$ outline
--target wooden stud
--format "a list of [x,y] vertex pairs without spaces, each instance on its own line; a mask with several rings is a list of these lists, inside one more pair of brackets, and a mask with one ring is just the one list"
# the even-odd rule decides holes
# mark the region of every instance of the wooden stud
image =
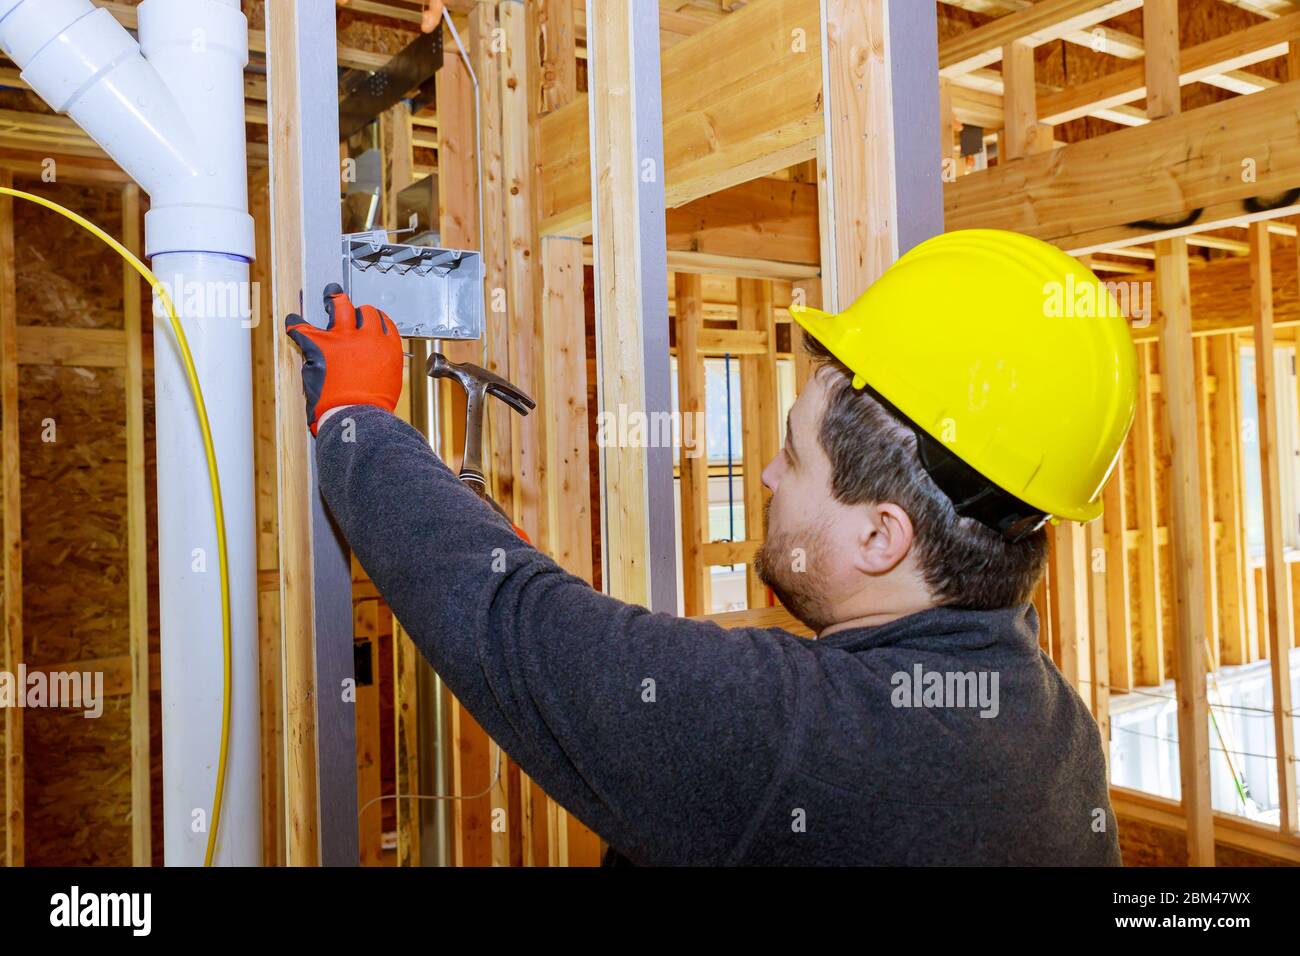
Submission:
[[1205,649],[1204,590],[1206,586],[1205,557],[1200,532],[1201,487],[1196,448],[1197,420],[1187,248],[1185,239],[1177,238],[1157,242],[1157,292],[1163,323],[1160,341],[1164,422],[1163,447],[1171,468],[1165,479],[1171,491],[1170,548],[1173,573],[1174,666],[1177,694],[1182,803],[1187,817],[1189,864],[1196,866],[1213,866],[1215,857],[1210,796],[1210,767]]
[[[543,346],[549,402],[536,413],[546,417],[546,472],[551,483],[546,495],[551,509],[547,524],[551,531],[551,555],[561,567],[591,584],[593,571],[586,353],[586,323],[582,242],[576,238],[548,237],[541,239],[543,294],[542,321],[547,331]],[[600,838],[548,798],[546,802],[547,858],[551,865],[598,865],[600,856]]]
[[276,338],[282,328],[275,318],[273,295],[269,166],[253,176],[249,184],[249,210],[254,220],[257,255],[250,267],[250,279],[255,285],[255,323],[251,332],[252,346],[253,433],[255,480],[256,548],[259,575],[275,576],[274,588],[258,587],[259,691],[261,706],[261,750],[263,831],[262,844],[264,865],[284,865],[284,741],[282,652],[280,620],[278,507],[276,424]]
[[577,63],[573,0],[536,0],[537,37],[540,56],[540,112],[547,113],[571,103],[577,92]]
[[1004,128],[999,140],[999,163],[1023,158],[1029,151],[1029,139],[1032,131],[1037,125],[1034,47],[1026,41],[1016,40],[1003,47],[1004,117]]
[[1051,528],[1054,539],[1053,558],[1053,620],[1062,673],[1091,708],[1092,693],[1091,665],[1089,636],[1090,622],[1088,600],[1090,577],[1085,528],[1073,522],[1063,521]]
[[[125,375],[126,429],[129,643],[132,666],[131,712],[132,860],[134,866],[152,866],[150,717],[149,710],[149,610],[146,490],[145,484],[144,404],[141,277],[131,265],[123,263],[124,328],[127,342]],[[138,256],[142,254],[140,188],[132,183],[122,188],[123,245]]]
[[[494,46],[498,24],[496,6],[479,2],[470,13],[468,48],[479,83],[480,109],[480,147],[482,156],[484,221],[481,225],[481,247],[485,268],[485,312],[487,323],[487,369],[509,380],[511,335],[507,291],[508,238],[505,225],[502,140],[501,69]],[[512,449],[512,431],[516,426],[514,412],[499,401],[489,405],[486,433],[488,445],[485,457],[491,464],[489,480],[496,500],[513,516],[519,517]]]
[[[357,861],[355,712],[337,693],[318,693],[318,687],[337,688],[353,674],[351,575],[347,552],[323,506],[308,461],[314,450],[302,402],[301,354],[281,335],[275,335],[276,373],[281,619],[284,649],[286,862],[290,865],[355,865]],[[287,0],[266,6],[271,122],[272,235],[275,317],[297,312],[317,326],[325,324],[322,290],[342,277],[338,246],[338,116],[334,98],[307,95],[336,85],[337,64],[329,54],[337,48],[334,19],[315,16],[307,0]]]
[[[657,9],[628,0],[602,0],[600,22],[588,18],[589,67],[592,76],[589,100],[593,156],[591,187],[596,196],[594,239],[598,353],[603,411],[652,415],[669,409],[666,262],[657,250],[665,246],[662,126]],[[675,612],[675,528],[661,516],[672,512],[672,449],[604,447],[603,452],[605,584],[609,593],[623,600],[664,611]]]
[[[775,339],[771,283],[741,278],[738,283],[739,331],[762,333],[763,351],[741,358],[742,470],[746,539],[761,540],[764,533],[762,522],[767,493],[761,481],[762,471],[776,453],[780,438],[780,427],[777,421]],[[748,608],[769,607],[770,601],[767,587],[759,578],[752,563],[746,569]]]
[[1205,612],[1206,628],[1206,657],[1208,666],[1212,671],[1218,668],[1219,635],[1218,630],[1218,565],[1214,559],[1215,545],[1214,504],[1216,490],[1211,462],[1215,437],[1212,427],[1210,378],[1208,371],[1208,341],[1202,336],[1194,342],[1195,358],[1195,384],[1198,406],[1197,456],[1202,493],[1201,502],[1201,529],[1203,554],[1209,556],[1206,563]]
[[1265,223],[1255,223],[1250,226],[1252,292],[1251,303],[1254,321],[1255,379],[1258,407],[1258,430],[1265,540],[1265,577],[1267,593],[1267,638],[1272,678],[1273,709],[1280,812],[1280,829],[1285,833],[1296,832],[1296,793],[1295,758],[1289,659],[1294,640],[1294,624],[1289,574],[1284,555],[1284,522],[1291,519],[1284,515],[1278,450],[1280,441],[1274,366],[1273,297],[1270,239]]
[[1135,670],[1138,683],[1144,686],[1159,686],[1165,678],[1161,576],[1161,554],[1156,530],[1158,525],[1156,466],[1159,439],[1156,430],[1151,345],[1139,345],[1138,350],[1139,390],[1132,436],[1135,458],[1135,514],[1139,545],[1137,576],[1138,589],[1139,639],[1135,648]]
[[1120,457],[1103,491],[1105,568],[1105,594],[1100,597],[1106,612],[1106,628],[1108,636],[1107,662],[1110,685],[1126,693],[1134,687],[1134,669],[1130,604],[1130,576],[1128,552],[1125,541],[1127,529],[1124,458]]
[[[444,26],[444,49],[449,51],[437,76],[439,138],[439,217],[441,240],[446,247],[472,249],[480,248],[481,227],[478,200],[478,151],[473,80]],[[503,807],[511,818],[519,811],[509,806],[503,785],[477,799],[452,801],[455,863],[462,866],[484,866],[509,860],[508,833],[495,833],[491,825],[494,805]],[[496,766],[505,766],[504,755],[498,761],[498,747],[454,696],[449,705],[451,716],[451,776],[457,796],[488,792]],[[449,381],[440,390],[440,406],[450,417],[441,432],[444,460],[457,461],[463,452],[465,395]],[[483,364],[484,342],[439,342],[440,350],[453,361]],[[481,15],[467,51],[473,49],[485,24]],[[423,666],[417,659],[411,666]]]
[[1099,519],[1088,523],[1084,529],[1087,547],[1085,574],[1087,578],[1087,598],[1090,615],[1089,637],[1091,649],[1091,659],[1086,665],[1091,675],[1089,700],[1094,718],[1098,724],[1103,746],[1103,752],[1109,775],[1110,755],[1110,724],[1109,611],[1107,603],[1108,571],[1106,560],[1106,545],[1103,521]]
[[931,160],[938,150],[936,125],[913,123],[911,110],[932,109],[937,99],[936,21],[934,5],[886,3],[882,0],[823,0],[823,81],[826,127],[818,146],[823,292],[828,310],[838,312],[853,302],[904,250],[944,230],[940,171]]
[[[698,457],[691,457],[683,447],[679,463],[681,506],[682,568],[684,613],[689,616],[711,612],[710,568],[704,563],[703,547],[710,539],[708,497],[708,463],[707,448],[702,438]],[[704,417],[706,410],[706,391],[704,363],[698,349],[698,337],[703,325],[702,305],[703,283],[701,276],[677,272],[675,279],[677,309],[676,326],[678,385],[678,406],[685,430],[689,420]]]
[[[17,319],[13,198],[0,196],[0,428],[0,507],[4,526],[0,538],[0,569],[3,573],[3,628],[0,643],[6,673],[17,674],[23,659],[21,493]],[[8,867],[24,866],[25,854],[24,746],[21,708],[4,708],[4,760],[5,860]],[[13,188],[12,173],[0,169],[0,187]]]
[[[509,365],[512,382],[545,408],[545,382],[538,377],[539,347],[543,342],[545,330],[539,326],[540,300],[535,272],[537,262],[533,180],[533,114],[529,91],[529,39],[527,11],[524,4],[509,0],[498,7],[505,44],[504,54],[498,57],[501,74],[502,126],[502,173],[508,254],[507,273],[511,328]],[[547,488],[544,459],[545,436],[540,416],[531,415],[521,420],[516,416],[512,449],[516,457],[513,470],[519,505],[517,520],[538,547],[547,548],[546,507],[542,498]]]
[[1208,360],[1210,373],[1217,383],[1211,398],[1212,429],[1215,436],[1213,461],[1214,523],[1221,531],[1215,549],[1219,598],[1219,662],[1225,665],[1241,664],[1249,661],[1246,598],[1248,591],[1242,492],[1243,488],[1241,426],[1239,407],[1239,357],[1234,334],[1229,333],[1209,336]]
[[[802,392],[813,372],[812,358],[803,345],[801,328],[792,323],[791,334],[791,349],[795,365],[795,384],[796,394]],[[820,309],[822,305],[822,284],[820,278],[799,280],[792,284],[793,295],[798,297],[802,304],[810,308]]]
[[1180,113],[1180,46],[1178,12],[1178,0],[1145,0],[1142,9],[1145,54],[1143,63],[1146,83],[1147,117],[1153,121]]
[[[379,640],[378,601],[366,600],[354,603],[354,633],[370,663],[371,681],[365,684],[358,680],[356,688],[357,738],[357,783],[358,789],[360,866],[382,866],[384,862],[382,825],[384,805],[378,798],[382,795],[381,768],[381,743],[378,644]],[[412,801],[398,800],[398,804]]]

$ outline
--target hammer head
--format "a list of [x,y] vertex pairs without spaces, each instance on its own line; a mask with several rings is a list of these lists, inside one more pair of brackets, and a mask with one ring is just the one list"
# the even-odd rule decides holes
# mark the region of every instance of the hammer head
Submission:
[[433,378],[450,378],[456,380],[469,396],[495,395],[523,416],[527,415],[537,404],[524,392],[502,377],[476,364],[450,362],[443,354],[434,352],[430,357],[427,366],[427,374]]

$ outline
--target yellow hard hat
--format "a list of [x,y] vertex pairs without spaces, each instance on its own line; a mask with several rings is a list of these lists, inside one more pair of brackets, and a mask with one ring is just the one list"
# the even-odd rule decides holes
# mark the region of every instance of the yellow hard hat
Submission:
[[[904,254],[851,307],[837,315],[793,304],[790,311],[797,323],[855,373],[854,388],[867,387],[910,422],[922,443],[922,458],[933,477],[936,457],[958,458],[957,470],[977,473],[988,484],[1041,513],[1034,528],[1047,516],[1083,522],[1101,515],[1101,492],[1132,422],[1136,403],[1136,353],[1126,321],[1110,288],[1081,263],[1054,246],[1020,234],[998,230],[959,230],[931,238]],[[954,493],[936,475],[936,482],[957,502]]]

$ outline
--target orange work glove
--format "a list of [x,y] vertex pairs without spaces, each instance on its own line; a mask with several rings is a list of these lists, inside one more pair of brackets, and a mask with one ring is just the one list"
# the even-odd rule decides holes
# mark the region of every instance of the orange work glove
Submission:
[[325,291],[325,307],[330,320],[324,329],[312,325],[297,314],[290,314],[286,320],[287,333],[304,355],[303,380],[308,420],[312,433],[316,435],[319,420],[331,409],[351,405],[373,405],[393,412],[401,393],[405,360],[401,339],[395,326],[386,314],[369,305],[356,308],[338,284],[330,284]]

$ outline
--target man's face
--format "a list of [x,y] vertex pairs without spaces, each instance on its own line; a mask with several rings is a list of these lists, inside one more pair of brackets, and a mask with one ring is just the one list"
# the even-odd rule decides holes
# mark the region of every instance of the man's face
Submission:
[[766,510],[766,536],[756,561],[756,571],[784,605],[797,618],[817,632],[833,623],[834,598],[846,588],[853,588],[858,575],[849,560],[837,560],[835,556],[849,553],[860,529],[849,508],[832,498],[832,466],[817,437],[827,400],[824,372],[812,376],[789,412],[786,440],[781,450],[762,472],[763,484],[773,493]]

